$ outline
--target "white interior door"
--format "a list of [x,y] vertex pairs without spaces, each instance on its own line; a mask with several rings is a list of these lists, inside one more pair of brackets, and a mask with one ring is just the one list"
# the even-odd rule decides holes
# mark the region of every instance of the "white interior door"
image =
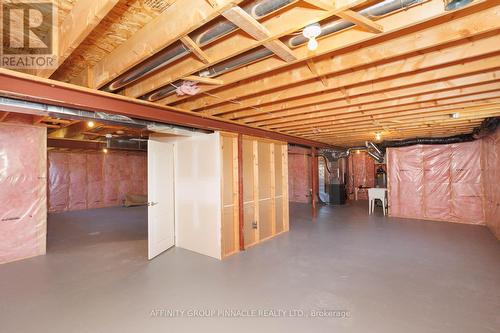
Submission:
[[151,137],[148,143],[148,199],[149,203],[148,212],[148,258],[151,259],[173,246],[175,242],[174,233],[175,235],[174,223],[175,219],[174,204],[174,144],[170,142],[166,142],[161,138]]
[[176,246],[216,258],[221,260],[221,164],[220,133],[215,133],[190,137],[176,142],[175,175],[176,233]]

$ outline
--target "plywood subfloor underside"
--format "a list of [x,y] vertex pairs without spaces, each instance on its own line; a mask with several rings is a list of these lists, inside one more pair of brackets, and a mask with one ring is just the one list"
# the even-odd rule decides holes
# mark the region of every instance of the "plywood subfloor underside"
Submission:
[[[309,205],[292,205],[291,231],[222,262],[181,249],[170,250],[150,263],[146,261],[143,247],[122,237],[107,237],[105,242],[76,243],[78,250],[70,249],[70,244],[54,246],[47,256],[0,266],[0,320],[3,332],[138,332],[193,331],[218,332],[322,331],[349,332],[500,332],[497,310],[500,306],[500,265],[500,244],[485,227],[410,220],[384,219],[378,210],[377,215],[368,217],[366,203],[339,208],[321,208],[316,222],[311,222]],[[250,319],[151,318],[150,312],[155,309],[318,309],[347,310],[351,312],[351,319],[280,319],[272,318]],[[147,212],[139,207],[134,214],[137,224]],[[86,231],[112,230],[97,223]]]

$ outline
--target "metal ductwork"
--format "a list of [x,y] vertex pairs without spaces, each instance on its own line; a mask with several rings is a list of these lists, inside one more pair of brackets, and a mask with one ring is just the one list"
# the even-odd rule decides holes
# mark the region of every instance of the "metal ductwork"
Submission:
[[[132,69],[121,75],[116,79],[102,88],[101,89],[108,92],[118,90],[151,73],[165,67],[180,58],[188,54],[190,51],[183,43],[178,41],[164,49],[145,61],[136,66]],[[205,46],[226,35],[239,28],[224,18],[219,18],[209,23],[189,34],[190,38],[201,47]],[[296,2],[293,0],[259,0],[242,7],[242,9],[255,18],[259,20],[279,9]]]
[[64,118],[78,120],[97,120],[102,123],[119,124],[129,127],[140,128],[154,132],[172,134],[182,136],[191,136],[203,133],[209,133],[209,131],[200,130],[187,127],[172,125],[127,117],[122,115],[110,114],[102,112],[94,112],[77,109],[20,100],[4,97],[0,97],[0,105],[14,112],[36,115],[49,116],[55,118]]
[[[388,14],[414,5],[423,1],[424,0],[387,0],[369,7],[358,12],[360,14],[371,19],[376,19]],[[341,19],[335,19],[326,22],[321,25],[322,33],[316,38],[320,38],[349,28],[355,25],[355,24],[349,21]],[[307,38],[301,34],[284,41],[289,47],[294,48],[308,42]]]
[[372,142],[368,141],[367,140],[365,144],[366,146],[366,150],[369,156],[370,156],[376,161],[379,163],[383,163],[384,161],[384,154],[378,146]]
[[[112,91],[119,89],[159,69],[164,67],[190,52],[182,43],[178,42],[165,49],[121,76],[103,88],[103,90]],[[271,51],[264,47],[258,47],[250,51],[227,60],[201,71],[199,76],[212,78],[273,55]],[[199,46],[204,46],[237,29],[235,25],[225,19],[221,18],[204,26],[193,32],[190,36]],[[372,19],[376,19],[398,10],[404,9],[419,3],[424,0],[387,0],[360,11],[359,13]],[[290,0],[266,0],[262,1],[256,1],[242,8],[255,18],[259,19],[294,2]],[[322,33],[318,38],[342,31],[355,25],[351,22],[341,19],[333,19],[322,24]],[[182,85],[180,80],[139,97],[144,100],[155,101],[166,97],[174,92],[177,86]],[[284,43],[293,48],[309,42],[302,34],[282,39]]]
[[473,2],[473,0],[444,0],[445,6],[445,10],[447,11],[451,11],[459,9]]

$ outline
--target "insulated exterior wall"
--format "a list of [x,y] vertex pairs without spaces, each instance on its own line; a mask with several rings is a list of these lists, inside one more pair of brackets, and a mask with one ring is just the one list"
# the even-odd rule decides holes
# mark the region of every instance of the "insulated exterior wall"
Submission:
[[482,146],[483,172],[483,178],[485,201],[485,218],[486,224],[500,241],[500,160],[500,129],[497,129],[496,133],[489,136],[483,139]]
[[483,209],[483,190],[481,164],[481,141],[446,145],[421,145],[399,148],[389,148],[387,154],[389,198],[389,210],[391,216],[474,224],[485,224]]
[[[360,153],[353,152],[348,159],[348,171],[347,188],[349,199],[355,199],[355,188],[363,187],[363,188],[375,186],[375,161],[365,152],[358,152]],[[358,189],[358,200],[368,200],[368,194],[366,189]]]
[[47,219],[46,200],[46,129],[34,126],[18,124],[14,125],[0,123],[0,260],[0,264],[44,254],[46,250],[46,223]]
[[116,206],[122,204],[126,194],[136,194],[143,195],[147,193],[147,167],[146,154],[141,152],[112,152],[105,154],[98,152],[72,152],[48,151],[48,168],[49,178],[48,182],[49,212],[58,212]]
[[292,202],[307,203],[311,203],[311,150],[305,148],[292,146],[288,148],[288,170],[289,178],[288,176],[289,199]]

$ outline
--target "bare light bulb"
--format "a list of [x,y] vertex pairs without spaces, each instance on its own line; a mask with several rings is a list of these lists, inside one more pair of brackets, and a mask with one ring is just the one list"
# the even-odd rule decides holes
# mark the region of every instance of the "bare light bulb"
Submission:
[[93,128],[95,125],[96,124],[92,121],[88,121],[87,124],[87,125],[89,128]]
[[311,52],[312,51],[316,50],[318,46],[318,42],[317,42],[316,38],[312,37],[309,40],[308,45],[307,43],[308,47],[308,48]]
[[375,139],[378,141],[380,141],[382,137],[381,133],[376,133],[375,135]]
[[106,148],[104,148],[103,151],[103,153],[106,153],[104,154],[108,153],[108,149]]

